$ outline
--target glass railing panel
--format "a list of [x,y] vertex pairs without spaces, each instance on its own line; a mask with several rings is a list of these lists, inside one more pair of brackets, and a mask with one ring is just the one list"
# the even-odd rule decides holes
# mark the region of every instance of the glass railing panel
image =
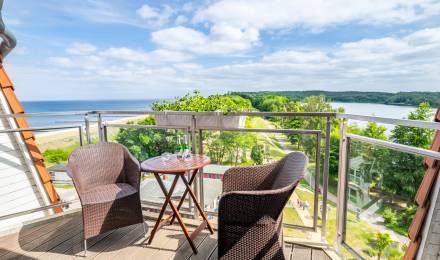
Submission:
[[[212,164],[204,168],[203,180],[205,209],[215,218],[218,208],[218,201],[222,192],[222,185],[223,175],[226,170],[235,166],[244,166],[259,165],[273,162],[279,160],[288,153],[292,151],[299,151],[306,152],[302,143],[294,143],[290,141],[291,136],[283,133],[232,131],[221,131],[203,130],[203,152],[211,158]],[[312,228],[313,227],[315,186],[315,159],[311,158],[306,175],[298,186],[288,203],[283,213],[284,217],[284,223]],[[271,122],[265,119],[259,117],[247,118],[246,125],[247,128],[259,128],[274,129],[275,125]],[[285,235],[297,238],[310,238],[310,234],[305,231],[299,230],[293,227],[289,227],[285,229]],[[316,153],[309,156],[316,156]]]
[[416,207],[414,203],[414,198],[424,174],[423,157],[351,140],[350,145],[349,158],[349,166],[347,180],[347,195],[346,232],[345,243],[365,258],[377,258],[379,254],[388,259],[401,259],[409,241],[407,231],[414,215]]
[[[110,142],[116,142],[125,145],[134,156],[141,162],[149,158],[163,155],[165,153],[175,154],[179,138],[183,144],[187,138],[188,134],[187,129],[153,129],[148,127],[146,119],[144,117],[131,122],[138,125],[146,125],[146,128],[112,127],[106,127],[107,139]],[[142,202],[151,208],[156,209],[161,207],[165,197],[153,174],[145,173],[141,176],[140,193]],[[183,182],[179,180],[174,193],[177,197],[183,194],[185,187]],[[167,175],[161,177],[166,187],[169,189],[174,176]],[[189,200],[185,200],[183,208],[189,208]],[[115,124],[120,124],[124,122],[112,122]]]

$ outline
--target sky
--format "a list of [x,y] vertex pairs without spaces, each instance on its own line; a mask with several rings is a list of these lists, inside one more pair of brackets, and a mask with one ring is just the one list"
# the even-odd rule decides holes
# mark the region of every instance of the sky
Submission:
[[18,46],[4,61],[5,67],[15,85],[19,99],[26,100],[150,99],[175,97],[199,89],[205,95],[238,91],[288,90],[367,91],[440,91],[440,0],[252,0],[189,1],[103,0],[4,0],[3,17],[6,25],[18,39]]

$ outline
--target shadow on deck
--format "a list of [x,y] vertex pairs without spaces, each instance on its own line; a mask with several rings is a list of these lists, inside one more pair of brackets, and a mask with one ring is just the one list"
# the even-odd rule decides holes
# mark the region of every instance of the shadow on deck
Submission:
[[[88,246],[87,259],[217,259],[217,234],[210,235],[208,231],[203,231],[195,240],[198,250],[198,255],[193,253],[179,226],[175,225],[163,227],[156,235],[151,245],[146,244],[149,233],[145,236],[141,225],[133,225],[128,227],[115,230],[88,240]],[[0,259],[54,259],[59,260],[63,259],[84,258],[81,215],[77,214],[72,214],[49,221],[23,227],[19,232],[0,237]],[[285,253],[287,259],[303,259],[324,260],[331,259],[323,250],[302,245],[286,244]],[[151,219],[146,221],[150,231],[154,223]]]

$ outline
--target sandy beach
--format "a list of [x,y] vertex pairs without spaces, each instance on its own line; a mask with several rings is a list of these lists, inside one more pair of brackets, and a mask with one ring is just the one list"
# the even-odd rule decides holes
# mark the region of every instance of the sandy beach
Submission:
[[[67,129],[63,130],[58,130],[50,132],[38,133],[34,133],[36,138],[36,142],[41,151],[45,151],[47,149],[65,148],[79,143],[79,133],[78,129]],[[120,119],[114,120],[104,121],[108,123],[118,124],[122,124],[133,121],[139,121],[147,116],[137,116],[135,117],[125,117]],[[96,122],[90,124],[90,132],[92,140],[98,141],[98,127]],[[109,128],[108,133],[109,141],[118,132],[118,128]],[[86,143],[86,139],[85,130],[83,126],[83,135],[84,143]]]

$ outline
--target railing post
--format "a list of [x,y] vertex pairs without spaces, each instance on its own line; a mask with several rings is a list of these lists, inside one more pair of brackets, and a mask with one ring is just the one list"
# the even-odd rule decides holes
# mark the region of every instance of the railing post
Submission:
[[[185,133],[186,139],[189,143],[190,137],[190,135],[191,127],[187,127],[189,128],[186,128]],[[192,197],[190,196],[188,196],[188,205],[190,212],[193,208],[193,204]],[[192,176],[190,176],[190,172],[187,173],[187,177],[188,179]],[[193,150],[193,147],[192,148]]]
[[325,135],[325,156],[324,160],[323,179],[323,188],[322,192],[323,196],[322,205],[322,214],[321,219],[322,221],[321,238],[323,242],[326,241],[326,237],[327,215],[327,209],[328,191],[329,171],[329,167],[330,149],[331,127],[331,118],[327,116]]
[[102,117],[100,113],[98,113],[98,130],[99,140],[100,142],[104,142],[105,140],[104,141],[103,130],[102,121]]
[[88,116],[88,114],[87,112],[84,116],[85,126],[86,140],[88,144],[91,144],[90,127],[90,124]]
[[321,146],[321,132],[317,133],[316,145],[316,149],[315,168],[315,183],[314,188],[315,192],[314,197],[314,211],[313,222],[313,226],[315,233],[317,230],[318,219],[319,211],[319,195],[318,191],[320,186],[320,176]]
[[[191,132],[191,139],[192,149],[192,153],[195,154],[197,153],[196,138],[196,119],[195,115],[192,115]],[[200,180],[199,176],[196,176],[194,182],[194,192],[197,199],[198,197],[200,201],[199,192],[199,187],[198,183]],[[199,215],[198,211],[196,207],[194,207],[194,218],[198,219]]]
[[336,248],[339,253],[345,238],[345,222],[346,212],[345,214],[346,206],[346,191],[347,185],[346,181],[347,177],[348,157],[349,141],[347,137],[347,121],[342,118],[340,126],[340,133],[339,156],[339,161],[338,184],[337,204],[336,227]]
[[[200,199],[199,199],[201,206],[202,204],[203,209],[205,209],[204,192],[204,176],[203,169],[202,167],[199,171],[200,181]],[[199,129],[198,134],[198,143],[199,149],[198,153],[201,155],[203,155],[203,144],[202,129]]]
[[84,145],[83,136],[83,127],[81,126],[78,127],[79,133],[79,138],[80,146],[83,146]]
[[108,142],[108,136],[107,127],[105,123],[104,123],[102,127],[103,127],[103,137],[105,142]]

